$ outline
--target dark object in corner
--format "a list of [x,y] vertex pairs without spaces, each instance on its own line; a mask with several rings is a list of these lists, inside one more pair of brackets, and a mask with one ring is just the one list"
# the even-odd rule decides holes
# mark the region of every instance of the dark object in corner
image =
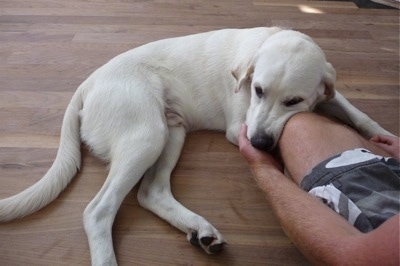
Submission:
[[[325,1],[338,1],[349,2],[353,2],[360,8],[365,8],[382,9],[395,9],[395,8],[391,6],[378,3],[375,2],[370,0],[322,0]],[[390,0],[388,0],[389,3]]]

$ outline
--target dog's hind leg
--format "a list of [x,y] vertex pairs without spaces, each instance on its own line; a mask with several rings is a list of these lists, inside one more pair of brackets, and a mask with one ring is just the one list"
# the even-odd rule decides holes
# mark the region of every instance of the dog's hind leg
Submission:
[[199,246],[204,249],[207,253],[215,253],[222,250],[226,242],[218,230],[202,217],[194,213],[186,208],[175,199],[172,194],[170,184],[170,176],[179,158],[184,142],[186,135],[184,127],[170,127],[168,141],[163,151],[156,164],[147,172],[142,181],[138,194],[138,201],[144,208],[148,209],[177,228],[186,233],[188,241],[195,246]]
[[149,133],[152,131],[143,131],[137,130],[133,132],[126,132],[118,137],[119,141],[116,145],[112,154],[109,174],[106,181],[100,191],[87,207],[84,212],[84,226],[88,239],[91,253],[92,265],[117,265],[113,247],[112,234],[112,226],[117,212],[124,198],[140,179],[148,168],[152,166],[160,155],[165,143],[166,136],[159,132]]

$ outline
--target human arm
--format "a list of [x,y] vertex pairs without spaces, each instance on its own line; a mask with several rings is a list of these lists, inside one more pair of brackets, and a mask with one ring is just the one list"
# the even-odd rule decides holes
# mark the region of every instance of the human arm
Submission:
[[314,264],[335,265],[357,264],[362,265],[380,264],[384,261],[386,265],[399,265],[399,215],[392,218],[370,233],[364,234],[357,230],[344,219],[318,200],[301,189],[292,181],[283,175],[277,162],[273,157],[252,147],[246,136],[246,126],[242,126],[239,136],[239,143],[240,151],[248,162],[255,180],[267,199],[287,235],[307,258]]
[[393,157],[399,160],[400,158],[400,139],[397,137],[385,135],[378,135],[373,137],[369,140],[372,142],[377,146],[381,148],[387,152]]

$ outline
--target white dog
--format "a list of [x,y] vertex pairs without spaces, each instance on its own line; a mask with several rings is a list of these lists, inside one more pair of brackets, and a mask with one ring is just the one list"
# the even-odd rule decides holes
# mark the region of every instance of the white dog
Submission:
[[140,205],[153,212],[187,234],[187,238],[192,244],[202,247],[208,254],[221,251],[226,242],[221,234],[202,217],[190,211],[174,199],[170,187],[170,175],[178,160],[187,132],[202,129],[225,131],[227,139],[236,145],[239,128],[245,121],[248,126],[248,136],[253,146],[266,150],[274,149],[286,121],[295,113],[312,110],[318,105],[323,112],[337,116],[357,129],[367,137],[377,134],[391,134],[358,110],[334,90],[335,70],[327,61],[321,49],[307,36],[298,32],[275,28],[229,29],[158,41],[140,47],[119,55],[97,70],[78,88],[66,111],[63,123],[59,150],[53,165],[41,180],[21,193],[0,201],[0,220],[6,221],[25,216],[38,210],[54,200],[76,174],[80,166],[80,143],[84,141],[99,158],[110,162],[109,175],[100,191],[84,211],[84,226],[88,237],[93,265],[116,265],[111,230],[115,216],[124,198],[143,176],[138,198]]

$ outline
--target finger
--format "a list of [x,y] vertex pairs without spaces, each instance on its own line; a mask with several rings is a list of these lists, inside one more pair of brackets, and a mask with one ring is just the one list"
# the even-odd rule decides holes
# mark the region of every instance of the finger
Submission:
[[386,146],[387,148],[387,145],[379,142],[376,142],[375,144],[376,146],[381,148],[384,149],[385,149]]
[[239,145],[244,144],[249,141],[247,138],[247,126],[246,124],[242,124],[238,137]]
[[377,135],[373,137],[369,140],[371,141],[375,143],[376,144],[380,144],[378,143],[385,144],[391,145],[392,143],[391,138],[390,140],[387,136],[381,135]]
[[378,136],[380,135],[377,135],[372,137],[371,136],[370,141],[375,142],[379,142],[380,137]]

